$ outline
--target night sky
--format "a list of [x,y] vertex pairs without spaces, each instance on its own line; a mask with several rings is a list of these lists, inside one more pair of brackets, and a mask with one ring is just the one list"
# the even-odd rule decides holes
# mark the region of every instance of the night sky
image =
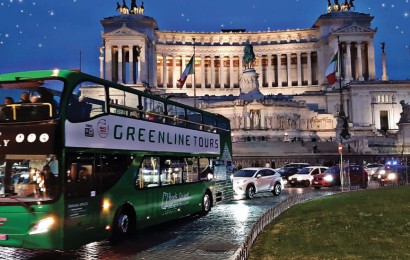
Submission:
[[[120,14],[116,11],[116,0],[0,0],[0,73],[25,70],[46,69],[76,69],[81,67],[82,71],[98,76],[99,72],[98,48],[102,43],[100,19]],[[310,28],[321,14],[326,13],[327,0],[210,0],[203,1],[194,0],[144,0],[145,14],[156,19],[160,30],[217,32],[221,29],[244,29],[251,31],[281,30]],[[378,29],[375,40],[377,77],[381,79],[381,42],[386,42],[387,72],[389,79],[410,79],[410,0],[355,0],[356,11],[374,16],[372,27]],[[137,5],[141,5],[141,0],[137,0]],[[125,1],[130,7],[130,0]]]

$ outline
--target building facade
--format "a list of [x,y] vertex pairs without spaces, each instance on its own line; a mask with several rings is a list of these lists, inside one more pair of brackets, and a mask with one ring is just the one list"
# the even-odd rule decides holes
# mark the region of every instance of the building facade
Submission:
[[[161,95],[174,96],[185,94],[189,97],[177,99],[213,112],[220,113],[231,119],[234,141],[239,142],[261,141],[265,142],[312,141],[336,141],[339,137],[336,130],[338,116],[342,107],[348,118],[352,137],[348,140],[356,149],[366,153],[381,152],[378,143],[387,143],[393,148],[401,111],[400,100],[409,100],[410,81],[388,81],[384,62],[382,81],[376,74],[374,37],[377,32],[371,25],[372,15],[353,11],[349,8],[337,9],[330,6],[325,14],[320,15],[311,28],[280,31],[266,31],[250,32],[240,29],[217,32],[184,32],[159,30],[156,20],[142,13],[136,14],[123,13],[102,20],[104,44],[101,48],[100,67],[100,77],[138,89],[148,89]],[[238,98],[242,93],[240,81],[244,70],[243,52],[246,42],[252,44],[256,59],[253,66],[258,75],[258,87],[265,99],[248,102]],[[340,80],[333,84],[327,82],[325,72],[333,57],[339,51],[340,66],[337,76]],[[185,84],[180,87],[178,79],[194,54],[194,75],[189,76]]]

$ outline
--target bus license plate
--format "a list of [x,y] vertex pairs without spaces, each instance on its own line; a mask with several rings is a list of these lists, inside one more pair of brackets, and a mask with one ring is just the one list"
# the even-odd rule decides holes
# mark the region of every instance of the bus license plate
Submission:
[[0,240],[7,240],[7,235],[3,234],[0,234]]

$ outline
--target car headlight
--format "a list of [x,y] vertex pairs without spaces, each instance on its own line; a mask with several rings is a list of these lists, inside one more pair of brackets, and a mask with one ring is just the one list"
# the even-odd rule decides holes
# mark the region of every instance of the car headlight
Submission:
[[383,175],[384,174],[387,172],[384,170],[380,170],[379,174]]
[[397,177],[395,173],[390,173],[387,175],[387,179],[390,180],[395,180]]
[[324,180],[328,182],[332,182],[333,180],[333,176],[331,175],[326,175],[324,178]]
[[45,233],[49,231],[51,229],[55,222],[55,218],[50,216],[50,217],[45,218],[35,223],[29,233],[31,235]]
[[207,176],[208,180],[212,180],[214,177],[215,176],[211,173],[207,173],[209,174]]

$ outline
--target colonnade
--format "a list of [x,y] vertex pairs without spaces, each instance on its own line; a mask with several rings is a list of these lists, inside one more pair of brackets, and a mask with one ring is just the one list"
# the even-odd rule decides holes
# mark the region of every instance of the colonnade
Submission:
[[145,65],[146,61],[145,57],[146,57],[144,48],[140,45],[129,44],[125,45],[105,45],[105,78],[114,82],[117,82],[121,84],[136,84],[140,85],[143,81],[144,75],[146,75],[147,69]]
[[[168,88],[179,88],[178,81],[192,54],[184,54],[170,49],[166,46],[161,46],[162,53],[153,52],[156,56],[146,55],[144,44],[138,43],[130,44],[105,45],[105,79],[124,84],[135,84],[140,85],[147,80],[149,70],[156,73],[150,76],[156,78],[155,84],[159,87]],[[270,53],[258,52],[256,44],[254,68],[259,75],[259,81],[260,87],[290,87],[320,85],[324,82],[324,70],[328,64],[321,63],[322,58],[320,52],[314,51],[305,51]],[[226,54],[216,53],[210,55],[206,47],[198,46],[195,59],[195,84],[197,88],[239,88],[240,77],[244,69],[241,47],[231,53],[227,52],[229,47],[220,47]],[[362,81],[375,78],[373,42],[351,42],[344,42],[344,73],[346,81],[355,80]],[[183,88],[192,87],[193,78],[189,77]],[[146,59],[153,59],[156,58],[156,62],[152,61],[153,69],[148,68]]]
[[[254,68],[259,75],[259,84],[263,87],[302,86],[313,85],[318,85],[317,74],[317,54],[314,52],[300,52],[292,53],[265,54],[260,54],[256,53],[256,59],[254,64]],[[200,53],[196,53],[195,62],[195,83],[196,87],[205,88],[234,88],[239,87],[239,80],[244,68],[242,60],[244,56],[235,54],[217,54],[205,55]],[[178,87],[177,82],[180,76],[191,56],[187,55],[163,53],[157,56],[157,82],[160,87],[174,88]],[[188,79],[185,87],[192,85],[191,79]]]

